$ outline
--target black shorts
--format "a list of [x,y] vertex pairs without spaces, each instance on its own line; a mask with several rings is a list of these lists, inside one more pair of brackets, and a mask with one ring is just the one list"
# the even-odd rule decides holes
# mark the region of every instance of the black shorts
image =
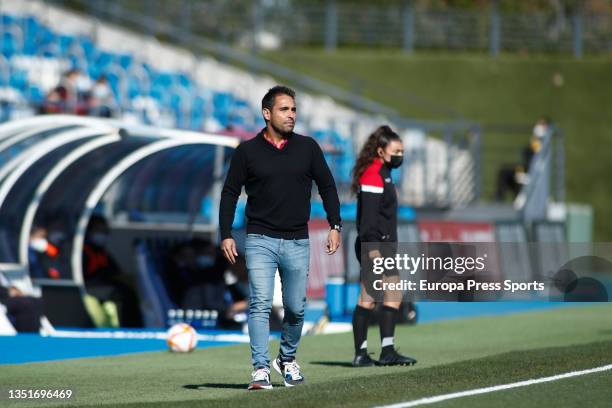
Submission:
[[[357,259],[360,264],[360,281],[363,283],[367,293],[374,298],[377,299],[377,295],[381,295],[373,288],[374,281],[387,277],[399,276],[399,272],[396,268],[390,269],[386,269],[380,274],[374,273],[374,260],[370,259],[366,254],[362,254],[362,244],[358,236],[355,242],[355,251]],[[381,253],[381,257],[386,257],[395,258],[397,250],[397,243],[387,242],[382,242],[378,248]]]

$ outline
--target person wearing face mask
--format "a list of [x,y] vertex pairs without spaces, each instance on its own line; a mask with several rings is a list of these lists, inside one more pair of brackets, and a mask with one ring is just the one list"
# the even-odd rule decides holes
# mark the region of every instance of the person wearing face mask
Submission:
[[116,308],[120,325],[126,327],[142,327],[142,317],[140,309],[138,296],[127,276],[123,273],[118,265],[106,248],[109,240],[110,231],[106,220],[98,215],[92,215],[86,231],[83,252],[83,270],[86,292],[98,300],[103,307],[112,303],[112,309]]
[[527,184],[529,179],[529,172],[533,158],[540,150],[545,139],[550,131],[550,122],[548,118],[541,118],[536,123],[532,131],[532,135],[528,143],[521,151],[521,164],[506,164],[501,167],[498,172],[495,199],[500,202],[504,201],[507,191],[511,191],[513,200],[518,195],[523,185]]
[[[403,161],[403,144],[401,138],[388,126],[381,126],[370,135],[360,152],[353,170],[353,177],[351,189],[357,196],[357,224],[358,236],[355,242],[355,251],[361,266],[361,289],[357,304],[354,310],[352,323],[354,336],[355,356],[353,362],[353,367],[361,367],[377,365],[413,365],[417,360],[398,353],[394,346],[394,332],[401,304],[401,294],[386,292],[382,294],[383,302],[379,317],[379,324],[382,350],[378,362],[369,357],[367,350],[367,337],[368,323],[375,305],[374,279],[379,279],[378,275],[373,275],[371,265],[372,259],[384,256],[393,256],[391,248],[397,241],[397,218],[398,202],[396,190],[391,178],[391,171],[400,167]],[[399,281],[398,270],[387,270],[382,276],[383,281],[388,282]],[[367,247],[368,253],[362,255],[362,243],[368,243]]]
[[114,108],[116,104],[112,90],[106,77],[102,74],[95,82],[89,94],[88,102],[89,108],[89,115],[103,117],[112,117]]
[[49,241],[47,229],[41,226],[35,226],[30,235],[28,250],[28,258],[30,274],[31,278],[46,279],[57,279],[61,278],[59,269],[57,266],[57,260],[59,252],[58,247],[53,243]]

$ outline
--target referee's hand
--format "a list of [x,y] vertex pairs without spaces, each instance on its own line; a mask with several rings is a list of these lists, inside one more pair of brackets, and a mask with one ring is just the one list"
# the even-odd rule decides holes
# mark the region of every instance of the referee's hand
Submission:
[[330,231],[328,235],[326,246],[326,254],[331,255],[335,253],[340,245],[341,239],[341,237],[339,231],[332,229]]
[[238,255],[236,248],[236,244],[234,239],[232,238],[226,238],[228,239],[224,239],[221,243],[221,249],[224,256],[230,263],[230,264],[234,264],[236,262],[236,258]]

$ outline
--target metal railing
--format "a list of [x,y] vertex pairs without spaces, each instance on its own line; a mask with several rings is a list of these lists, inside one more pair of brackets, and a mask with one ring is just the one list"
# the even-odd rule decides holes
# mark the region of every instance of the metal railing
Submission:
[[191,35],[203,36],[229,45],[246,47],[254,51],[259,47],[277,47],[297,45],[323,46],[331,51],[340,46],[395,47],[411,53],[414,49],[437,49],[486,51],[495,56],[501,51],[520,52],[551,52],[572,53],[579,58],[585,53],[612,52],[612,7],[604,3],[600,10],[584,9],[578,1],[570,11],[558,10],[527,12],[501,12],[497,0],[491,0],[488,5],[475,10],[451,8],[437,10],[425,3],[416,4],[411,0],[400,0],[383,4],[329,0],[320,2],[300,1],[267,2],[259,1],[194,1],[190,0],[162,1],[157,0],[107,1],[55,0],[54,3],[74,5],[94,13],[105,13],[119,19],[132,13],[148,20],[147,31],[151,35],[165,34],[164,25],[168,24],[184,33],[185,39]]
[[[196,10],[210,6],[218,6],[221,14],[215,16],[216,20],[223,20],[223,2],[207,1],[194,2],[180,1],[173,2],[139,1],[118,2],[114,0],[91,2],[73,1],[47,1],[51,3],[79,4],[91,15],[115,22],[175,43],[179,43],[197,52],[212,54],[223,60],[231,61],[237,65],[283,78],[291,78],[306,89],[327,95],[357,110],[382,114],[397,124],[400,129],[420,129],[427,134],[436,136],[446,147],[448,164],[438,166],[448,173],[444,183],[430,180],[427,163],[423,160],[423,190],[414,204],[429,206],[451,206],[465,204],[488,198],[487,189],[494,185],[494,180],[486,180],[487,175],[495,174],[485,160],[489,154],[481,144],[482,133],[479,127],[462,119],[459,114],[435,103],[416,99],[411,102],[421,105],[428,104],[427,109],[458,120],[445,122],[429,122],[415,121],[400,117],[394,110],[360,97],[353,92],[348,92],[274,64],[254,54],[238,50],[230,45],[203,37],[194,29],[194,21],[199,18]],[[236,26],[235,22],[245,19],[251,8],[235,8],[233,18],[226,21],[230,28]],[[452,177],[455,169],[452,160],[461,156],[464,166],[459,173],[467,175],[462,179]],[[563,186],[563,163],[555,168],[556,185]],[[256,26],[265,20],[265,9],[261,9],[255,21],[249,20]],[[433,192],[427,191],[426,187],[431,181],[438,185],[439,191]],[[468,21],[475,13],[465,12],[462,18]],[[340,19],[342,9],[337,9],[331,16]],[[174,13],[178,13],[181,20],[170,22]],[[150,5],[147,10],[137,10],[137,5]],[[231,40],[232,28],[223,34]],[[563,199],[557,188],[555,196],[556,200]],[[320,5],[312,8],[320,11],[328,9]],[[447,13],[449,19],[458,18],[454,13]],[[299,15],[299,8],[307,5],[296,3],[299,7],[294,15]],[[274,21],[285,21],[280,14]],[[296,34],[295,38],[299,37],[300,29],[296,26]],[[323,18],[327,28],[331,20]],[[314,19],[313,24],[321,23],[321,19]],[[248,33],[248,25],[241,30]],[[383,14],[389,18],[393,13]],[[470,156],[468,162],[462,158]],[[335,2],[328,2],[326,7]],[[406,99],[412,99],[409,94]],[[460,153],[467,152],[467,156]],[[340,41],[341,36],[335,39]]]
[[[547,136],[542,141],[541,151],[533,156],[529,169],[528,177],[520,187],[519,198],[512,197],[516,209],[521,211],[528,219],[536,219],[543,218],[549,201],[561,202],[565,201],[565,154],[563,129],[553,125],[549,129]],[[514,169],[526,165],[522,162],[524,152],[529,143],[531,131],[530,127],[519,125],[501,125],[486,125],[483,133],[480,164],[484,178],[482,184],[483,189],[482,196],[483,200],[499,200],[507,202],[506,194],[499,198],[500,171],[504,169]]]

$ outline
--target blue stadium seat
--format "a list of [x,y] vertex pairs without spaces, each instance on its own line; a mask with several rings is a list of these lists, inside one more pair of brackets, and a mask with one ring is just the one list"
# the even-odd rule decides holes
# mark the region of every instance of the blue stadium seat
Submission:
[[80,46],[83,52],[85,57],[89,60],[93,59],[93,57],[96,53],[96,48],[92,40],[89,38],[85,36],[80,36],[77,38],[77,42]]
[[0,123],[10,120],[12,111],[13,111],[13,107],[11,103],[3,102],[4,103],[0,103]]
[[97,66],[98,70],[103,71],[109,67],[114,61],[114,55],[108,52],[102,51],[98,51],[95,57],[94,58],[94,64]]
[[7,68],[9,67],[2,67],[2,69],[0,69],[0,87],[8,86],[10,79],[10,69]]
[[11,32],[6,31],[2,33],[2,54],[5,58],[9,59],[17,53],[17,47],[16,40]]
[[202,129],[207,101],[200,95],[196,95],[194,99],[192,105],[191,118],[190,129]]
[[63,57],[67,56],[70,50],[71,45],[74,41],[74,37],[67,35],[60,35],[58,39],[60,55]]
[[34,85],[30,85],[28,92],[28,99],[33,103],[36,105],[39,105],[43,103],[45,98],[45,94],[44,93],[38,86]]
[[140,81],[136,77],[132,76],[128,76],[127,79],[127,95],[130,100],[134,98],[143,94],[143,90],[142,92],[141,87]]
[[60,52],[61,54],[58,44],[54,43],[50,43],[38,48],[38,50],[37,55],[42,57],[49,58],[57,58],[61,57]]
[[119,89],[119,83],[120,79],[117,73],[115,72],[103,71],[97,76],[92,78],[96,79],[102,75],[104,75],[107,79],[110,87],[114,94],[114,95],[118,95],[120,94]]
[[[249,130],[256,130],[264,126],[264,122],[256,107],[251,106],[247,100],[240,99],[229,92],[217,92],[199,86],[190,75],[184,72],[160,71],[148,64],[136,60],[133,55],[98,49],[90,37],[83,35],[74,36],[66,33],[55,32],[32,16],[18,17],[7,14],[1,15],[3,25],[1,51],[7,60],[20,53],[28,55],[41,55],[51,58],[67,58],[71,67],[78,68],[86,72],[93,81],[103,73],[108,77],[110,86],[118,101],[126,109],[135,111],[129,102],[140,96],[150,96],[158,102],[160,108],[172,114],[177,125],[183,128],[202,130],[207,121],[216,122],[223,127],[230,124]],[[349,180],[354,156],[350,139],[330,129],[323,129],[315,132],[311,135],[321,143],[333,145],[344,152],[342,155],[325,155],[341,182]],[[34,104],[40,103],[44,97],[40,87],[29,84],[25,73],[19,71],[8,80],[10,86],[19,90]],[[145,112],[141,112],[143,122],[152,124]],[[120,77],[127,81],[124,87],[120,86]],[[191,107],[190,111],[184,107]]]
[[21,52],[26,55],[37,55],[39,50],[40,46],[37,39],[39,30],[40,30],[40,25],[36,19],[32,17],[24,17],[20,22],[20,26],[23,32],[24,37],[23,40],[23,49]]
[[[93,64],[89,64],[87,68],[85,71],[90,78],[97,78],[101,75],[101,71],[97,65]],[[76,61],[76,57],[75,57],[74,61],[71,57],[71,62]]]
[[16,17],[9,14],[2,14],[2,25],[5,26],[14,24],[16,21]]
[[166,91],[164,87],[157,86],[153,86],[150,92],[150,96],[156,100],[162,105],[164,105],[164,102],[167,96],[167,95]]
[[44,48],[44,46],[51,44],[58,44],[58,36],[51,30],[45,26],[41,25],[38,29],[36,33],[36,40],[39,47]]
[[40,30],[41,25],[35,17],[31,16],[26,16],[28,17],[24,17],[21,21],[21,24],[27,34],[28,37],[35,37],[36,33]]
[[224,127],[228,125],[229,121],[229,115],[233,102],[233,97],[230,93],[224,92],[215,92],[213,95],[213,108],[214,110],[213,115],[218,122]]
[[120,54],[122,55],[118,55],[116,60],[119,65],[125,70],[127,70],[131,67],[134,62],[134,60],[132,56],[128,54]]
[[153,85],[156,86],[165,87],[163,88],[169,87],[173,85],[173,75],[165,72],[159,72],[154,77],[153,81]]
[[171,93],[170,100],[170,107],[178,113],[180,111],[181,107],[182,99],[180,94],[175,93]]
[[22,91],[26,90],[28,86],[28,81],[27,72],[22,70],[14,70],[11,74],[9,85],[14,88]]
[[185,88],[191,91],[195,86],[191,79],[187,74],[183,73],[179,73],[177,76],[176,84]]

